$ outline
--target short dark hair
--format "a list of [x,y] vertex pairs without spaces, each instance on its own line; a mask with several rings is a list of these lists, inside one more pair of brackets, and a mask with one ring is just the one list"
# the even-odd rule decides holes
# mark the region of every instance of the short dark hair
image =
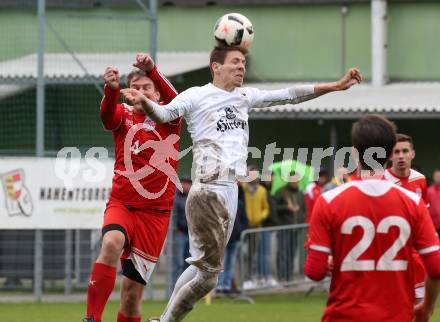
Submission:
[[144,71],[140,69],[136,68],[135,68],[131,70],[129,74],[128,73],[125,79],[127,86],[130,87],[131,81],[136,77],[148,77]]
[[353,148],[356,148],[359,154],[359,161],[364,169],[371,169],[370,165],[367,165],[364,159],[364,154],[367,149],[375,147],[384,148],[386,152],[386,157],[379,157],[376,155],[375,160],[383,166],[391,156],[394,147],[396,143],[396,125],[383,116],[379,115],[367,115],[353,124],[351,134]]
[[211,51],[210,56],[210,61],[209,65],[212,73],[212,71],[211,67],[214,62],[221,63],[219,64],[224,64],[226,57],[228,53],[233,51],[237,51],[241,52],[244,56],[247,56],[248,52],[246,49],[239,47],[221,46],[217,46]]
[[396,136],[396,142],[409,142],[410,145],[412,149],[414,149],[413,140],[411,136],[405,134],[399,133]]

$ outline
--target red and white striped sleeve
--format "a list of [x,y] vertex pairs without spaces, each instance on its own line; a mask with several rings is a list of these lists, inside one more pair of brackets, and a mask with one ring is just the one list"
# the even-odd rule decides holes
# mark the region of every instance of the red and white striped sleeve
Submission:
[[118,104],[119,94],[120,89],[113,89],[108,86],[104,86],[104,96],[101,102],[100,109],[100,115],[104,128],[112,131],[117,130],[122,122],[124,115],[124,111],[121,105]]
[[304,269],[305,274],[310,278],[317,281],[323,279],[326,274],[328,256],[330,255],[331,251],[332,240],[328,213],[328,205],[323,197],[321,195],[317,200],[314,207],[309,228],[308,238],[309,250]]
[[167,104],[173,100],[178,94],[176,90],[165,76],[155,67],[154,67],[150,73],[148,75],[158,90],[165,105],[166,104]]

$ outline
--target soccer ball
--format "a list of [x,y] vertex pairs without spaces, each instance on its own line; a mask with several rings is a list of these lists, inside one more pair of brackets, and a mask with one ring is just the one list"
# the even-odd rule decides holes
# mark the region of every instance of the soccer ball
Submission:
[[230,13],[225,15],[218,19],[215,25],[214,30],[214,36],[219,45],[223,45],[248,49],[253,42],[254,34],[253,28],[252,24],[249,19],[242,15],[238,13]]

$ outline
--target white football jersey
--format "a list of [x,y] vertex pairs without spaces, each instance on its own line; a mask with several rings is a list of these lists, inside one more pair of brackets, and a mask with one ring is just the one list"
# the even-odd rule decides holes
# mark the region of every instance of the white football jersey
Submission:
[[[254,88],[238,87],[229,92],[219,88],[210,83],[201,87],[193,87],[181,93],[170,103],[159,107],[162,121],[166,122],[181,116],[185,117],[193,143],[193,171],[195,175],[195,180],[209,180],[217,178],[228,181],[235,180],[235,177],[246,176],[246,168],[247,150],[249,138],[248,113],[251,108],[257,108],[289,103],[294,104],[310,98],[314,92],[314,85],[306,85],[296,88],[289,88],[278,90],[265,91]],[[301,93],[300,97],[295,93]]]

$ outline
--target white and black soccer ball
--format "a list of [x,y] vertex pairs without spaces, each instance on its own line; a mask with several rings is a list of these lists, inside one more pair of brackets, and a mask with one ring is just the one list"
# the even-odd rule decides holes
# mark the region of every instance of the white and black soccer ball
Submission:
[[219,45],[237,47],[248,49],[251,45],[253,41],[254,36],[254,32],[252,24],[248,18],[241,14],[237,13],[230,13],[225,15],[218,19],[215,25],[214,30],[214,35],[215,39]]

